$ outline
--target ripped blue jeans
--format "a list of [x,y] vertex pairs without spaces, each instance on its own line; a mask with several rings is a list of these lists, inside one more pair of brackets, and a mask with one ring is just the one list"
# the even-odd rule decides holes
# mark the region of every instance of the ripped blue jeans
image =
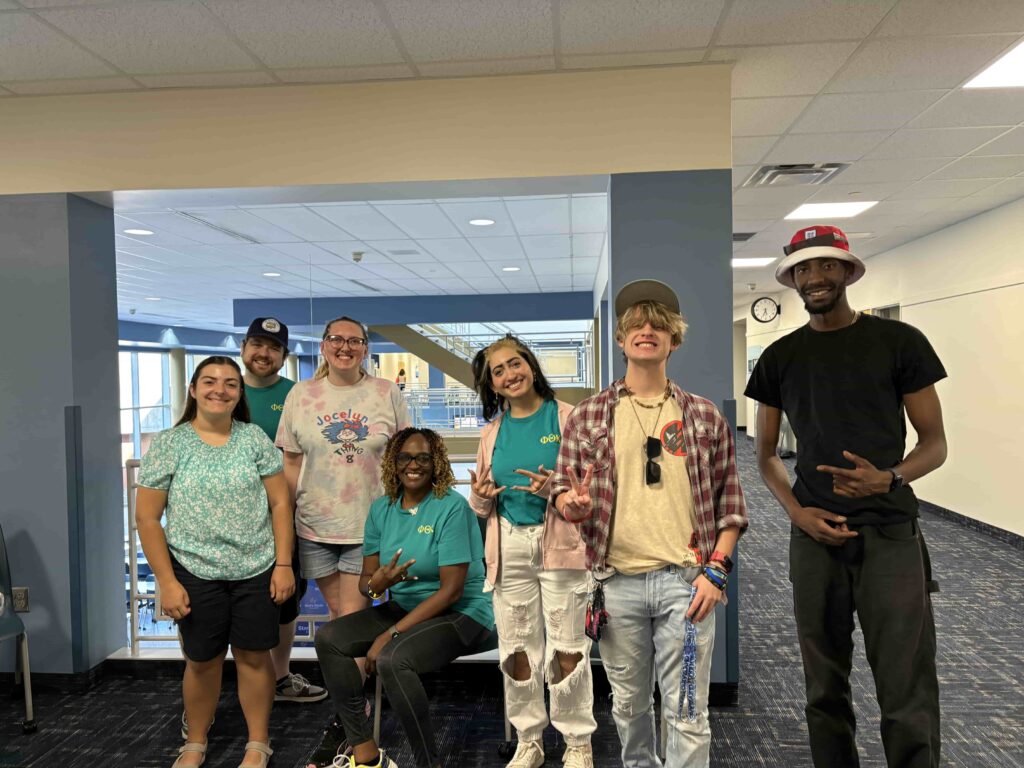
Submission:
[[[672,567],[634,576],[616,574],[604,582],[605,605],[610,617],[599,644],[600,655],[613,692],[613,715],[622,747],[621,758],[625,768],[662,768],[656,750],[656,721],[653,704],[654,681],[658,683],[665,722],[665,768],[704,768],[709,765],[710,737],[707,702],[715,627],[714,615],[691,627],[685,616],[692,596],[692,582],[699,572],[697,568]],[[685,648],[691,647],[691,664],[687,664]]]

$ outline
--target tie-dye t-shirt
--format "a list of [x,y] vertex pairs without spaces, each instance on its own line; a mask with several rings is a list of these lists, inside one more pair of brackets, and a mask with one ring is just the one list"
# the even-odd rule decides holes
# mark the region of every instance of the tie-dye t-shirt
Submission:
[[298,382],[287,396],[276,438],[276,446],[286,451],[303,454],[302,468],[298,480],[295,516],[297,535],[308,540],[340,544],[362,543],[365,520],[372,501],[382,494],[380,475],[381,458],[389,437],[411,424],[406,403],[397,385],[383,379],[365,375],[356,385],[336,387],[325,378]]

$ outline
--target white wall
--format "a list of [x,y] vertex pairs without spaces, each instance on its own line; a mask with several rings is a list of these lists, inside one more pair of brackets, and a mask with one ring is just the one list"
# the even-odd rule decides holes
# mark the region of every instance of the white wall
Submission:
[[[942,402],[950,456],[942,468],[913,484],[919,498],[1024,536],[1024,505],[1014,479],[1024,464],[1024,445],[1020,438],[1024,412],[1024,250],[1024,198],[868,259],[866,276],[848,291],[852,307],[862,309],[900,304],[902,320],[920,329],[930,340],[950,375],[936,386]],[[770,324],[747,323],[746,345],[766,345],[806,322],[807,316],[797,295],[780,287],[781,316]],[[748,400],[748,434],[754,435],[754,404]],[[916,436],[908,424],[908,447],[915,444]]]
[[736,427],[742,428],[748,425],[746,402],[747,398],[743,396],[747,378],[746,372],[745,349],[746,320],[738,320],[733,323],[733,386],[734,392],[733,397],[737,400]]

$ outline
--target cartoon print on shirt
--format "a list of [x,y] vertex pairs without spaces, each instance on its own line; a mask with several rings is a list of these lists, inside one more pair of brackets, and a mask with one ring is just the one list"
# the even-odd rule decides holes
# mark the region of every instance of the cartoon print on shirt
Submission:
[[367,439],[369,432],[368,417],[354,412],[350,409],[345,412],[338,412],[318,417],[318,425],[323,425],[321,433],[330,443],[338,446],[334,452],[340,456],[344,456],[348,463],[354,463],[354,457],[363,453],[365,449],[357,444]]
[[680,420],[674,420],[665,425],[661,433],[661,441],[666,452],[677,457],[681,457],[686,455],[684,436],[684,423]]

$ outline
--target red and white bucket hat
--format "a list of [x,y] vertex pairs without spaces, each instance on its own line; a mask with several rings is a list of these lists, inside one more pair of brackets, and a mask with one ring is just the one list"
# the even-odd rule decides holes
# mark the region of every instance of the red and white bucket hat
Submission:
[[846,285],[852,284],[861,278],[866,272],[864,263],[850,251],[848,237],[837,227],[826,225],[815,225],[800,229],[793,236],[789,245],[784,247],[784,258],[778,262],[775,275],[778,282],[790,288],[796,288],[792,273],[793,267],[804,261],[817,258],[833,258],[847,262],[853,265],[854,270]]

